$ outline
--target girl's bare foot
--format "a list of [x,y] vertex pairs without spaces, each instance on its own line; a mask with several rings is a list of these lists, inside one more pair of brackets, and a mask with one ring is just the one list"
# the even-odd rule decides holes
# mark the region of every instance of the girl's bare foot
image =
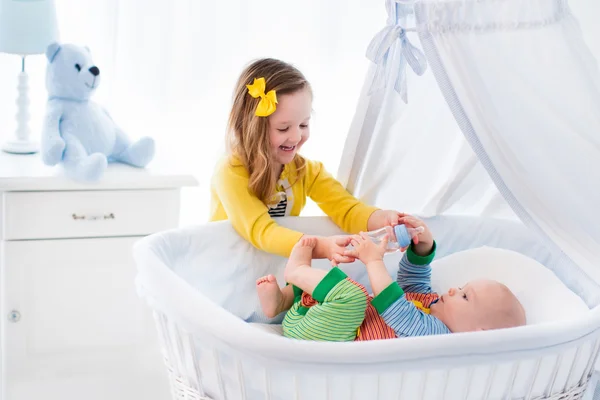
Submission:
[[282,312],[283,296],[274,275],[267,275],[256,280],[257,290],[263,313],[269,318],[273,318]]

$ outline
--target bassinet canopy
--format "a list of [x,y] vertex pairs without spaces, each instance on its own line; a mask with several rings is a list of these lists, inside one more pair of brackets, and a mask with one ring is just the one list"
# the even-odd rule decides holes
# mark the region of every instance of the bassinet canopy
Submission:
[[579,293],[588,293],[588,303],[599,304],[597,296],[600,279],[600,87],[598,67],[566,0],[498,0],[481,2],[476,0],[422,0],[415,2],[387,0],[388,24],[371,42],[367,56],[374,62],[367,76],[341,160],[338,177],[353,194],[369,203],[427,215],[465,214],[519,219],[544,240],[560,261],[572,266],[556,273]]

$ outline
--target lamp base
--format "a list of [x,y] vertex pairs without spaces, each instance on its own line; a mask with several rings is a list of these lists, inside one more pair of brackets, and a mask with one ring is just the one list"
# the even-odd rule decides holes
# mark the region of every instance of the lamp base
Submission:
[[17,140],[13,140],[3,143],[2,150],[8,153],[17,154],[33,154],[39,152],[39,147],[37,143],[29,141]]
[[9,153],[18,154],[33,154],[38,152],[39,147],[36,142],[29,140],[29,134],[30,134],[28,125],[29,119],[29,112],[28,107],[29,103],[28,96],[28,76],[25,70],[25,58],[23,55],[22,62],[22,69],[18,76],[17,116],[17,128],[13,139],[3,144],[2,150]]

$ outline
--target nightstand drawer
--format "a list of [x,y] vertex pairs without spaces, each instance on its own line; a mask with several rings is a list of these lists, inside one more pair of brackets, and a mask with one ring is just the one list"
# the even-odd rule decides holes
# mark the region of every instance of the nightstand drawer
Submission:
[[145,235],[176,226],[179,213],[179,189],[161,189],[157,190],[74,191],[34,192],[4,192],[5,219],[3,225],[3,240],[124,236]]

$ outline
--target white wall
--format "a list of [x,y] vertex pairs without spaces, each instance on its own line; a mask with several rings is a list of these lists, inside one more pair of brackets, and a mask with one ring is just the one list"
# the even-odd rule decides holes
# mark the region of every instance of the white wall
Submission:
[[[183,200],[182,220],[184,224],[202,222],[207,215],[210,168],[221,151],[232,87],[242,66],[253,58],[264,56],[280,57],[299,66],[313,84],[315,93],[313,135],[305,147],[305,155],[323,161],[331,172],[335,173],[344,141],[369,62],[364,55],[370,39],[385,23],[384,0],[312,0],[284,2],[280,0],[239,0],[211,2],[203,0],[56,0],[62,40],[89,45],[102,71],[103,81],[94,99],[107,106],[116,121],[134,137],[148,134],[158,139],[159,151],[157,163],[178,163],[182,169],[195,175],[200,181],[200,188],[187,190]],[[6,140],[15,128],[16,77],[20,67],[19,57],[0,54],[0,141]],[[44,85],[45,57],[32,55],[27,62],[31,91],[31,128],[34,135],[39,136],[46,97]],[[571,0],[572,11],[578,16],[588,46],[600,61],[600,0]]]
[[[225,128],[234,84],[244,65],[258,57],[276,57],[297,65],[312,83],[315,95],[312,134],[303,151],[306,156],[323,161],[332,174],[336,171],[345,138],[369,62],[364,55],[370,39],[385,25],[385,2],[381,0],[306,0],[300,1],[262,0],[239,0],[217,1],[191,0],[56,0],[61,40],[89,46],[101,71],[102,82],[93,99],[105,105],[114,118],[132,137],[151,134],[157,141],[157,157],[151,166],[176,165],[197,177],[201,187],[186,191],[183,201],[182,220],[185,224],[205,221],[208,211],[208,188],[212,166],[222,152]],[[20,64],[18,57],[0,54],[0,140],[5,140],[14,128],[16,77]],[[32,132],[38,138],[46,99],[44,83],[45,57],[33,56],[28,59],[31,93]]]

